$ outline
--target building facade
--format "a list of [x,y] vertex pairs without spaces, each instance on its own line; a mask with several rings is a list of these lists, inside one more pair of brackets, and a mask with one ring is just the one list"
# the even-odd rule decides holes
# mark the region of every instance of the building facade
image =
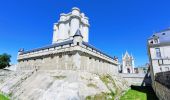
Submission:
[[170,28],[154,33],[148,40],[148,54],[150,62],[150,71],[152,80],[152,84],[153,88],[154,86],[155,77],[156,73],[165,72],[170,70]]
[[134,63],[134,59],[132,55],[130,55],[126,50],[126,52],[123,56],[122,54],[122,59],[121,72],[124,73],[134,73],[134,65],[135,67]]
[[58,22],[56,23],[54,23],[54,25],[53,30],[54,28],[53,35],[53,39],[52,43],[56,43],[66,41],[72,38],[78,29],[79,29],[82,34],[83,38],[84,43],[85,42],[88,42],[89,32],[89,26],[88,17],[86,17],[84,13],[81,13],[79,8],[74,7],[70,13],[66,14],[64,13],[60,14],[60,18]]
[[149,68],[149,64],[144,64],[146,65],[137,66],[139,67],[134,68],[134,73],[145,74],[147,74],[149,69],[147,68]]
[[54,24],[53,42],[50,45],[43,47],[31,50],[25,51],[23,49],[19,50],[18,55],[18,70],[77,70],[88,71],[93,73],[106,74],[104,73],[113,74],[117,74],[118,70],[118,62],[117,58],[113,57],[110,56],[101,51],[90,44],[88,42],[88,26],[89,26],[88,22],[87,17],[86,18],[82,12],[81,14],[79,8],[73,8],[71,13],[64,15],[62,13],[59,21],[58,24]]

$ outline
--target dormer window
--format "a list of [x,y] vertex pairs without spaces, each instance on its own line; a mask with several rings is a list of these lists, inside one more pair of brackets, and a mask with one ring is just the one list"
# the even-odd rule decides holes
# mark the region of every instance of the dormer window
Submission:
[[153,44],[153,41],[150,41],[150,44]]
[[158,39],[156,39],[158,38],[154,39],[154,43],[157,44],[158,43]]
[[165,35],[167,33],[162,33],[162,35]]

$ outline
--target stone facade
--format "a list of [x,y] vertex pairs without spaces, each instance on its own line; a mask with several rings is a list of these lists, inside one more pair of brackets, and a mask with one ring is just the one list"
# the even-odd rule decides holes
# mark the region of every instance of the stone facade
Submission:
[[129,82],[130,86],[132,85],[139,86],[150,86],[151,84],[151,79],[149,74],[143,74],[145,73],[139,74],[132,73],[134,74],[120,73],[122,74],[118,74],[123,78],[128,82]]
[[134,73],[145,73],[146,74],[148,72],[149,68],[148,69],[149,65],[150,64],[146,64],[146,65],[136,67],[135,69],[134,67]]
[[[150,63],[151,67],[150,68],[152,81],[156,80],[155,79],[155,74],[161,72],[169,71],[170,69],[170,29],[165,29],[167,30],[163,30],[159,32],[157,32],[152,36],[148,39],[148,51]],[[153,83],[152,85],[154,85]]]
[[103,72],[110,73],[117,73],[117,61],[105,55],[98,51],[94,50],[91,48],[87,46],[82,43],[83,44],[76,45],[78,44],[70,44],[57,47],[48,48],[43,50],[27,53],[22,54],[22,52],[18,57],[18,63],[19,69],[24,70],[28,70],[37,69],[35,68],[42,70],[82,70],[86,70],[90,72],[101,73],[105,73]]
[[160,100],[170,100],[170,71],[166,71],[168,72],[161,72],[156,74],[155,77],[154,85],[155,85],[154,89],[156,94]]
[[[113,58],[97,49],[93,46],[88,43],[88,32],[83,32],[82,29],[79,27],[77,27],[76,30],[71,28],[76,25],[74,25],[69,29],[71,33],[72,31],[70,30],[74,30],[74,34],[68,36],[64,35],[63,38],[59,40],[60,37],[54,37],[56,36],[54,31],[54,33],[53,44],[44,47],[31,50],[27,51],[25,51],[21,49],[18,53],[18,70],[78,70],[87,71],[95,73],[112,73],[117,74],[118,70],[118,62],[117,58]],[[71,18],[76,18],[77,14],[80,14],[78,8],[73,8],[72,14],[75,14],[74,17],[69,17],[69,21],[70,19]],[[61,17],[59,22],[59,26],[60,27],[61,22],[61,20],[64,21],[64,18]],[[57,33],[61,35],[66,34],[62,32],[61,32]],[[67,40],[64,36],[69,37]],[[62,31],[66,31],[66,29],[62,29]],[[81,14],[82,17],[85,14]],[[82,32],[84,33],[82,35],[81,32]],[[58,41],[56,43],[55,39],[56,40]],[[82,25],[77,25],[80,26]]]
[[155,81],[154,84],[155,82],[155,87],[157,87],[155,90],[155,92],[157,96],[159,99],[160,100],[170,100],[170,89],[169,89],[163,85],[158,82]]
[[[148,51],[150,63],[150,70],[152,82],[152,86],[157,96],[160,100],[169,100],[170,98],[170,91],[168,87],[164,84],[169,84],[169,82],[167,81],[162,81],[165,79],[170,76],[161,75],[163,76],[161,76],[157,74],[164,73],[165,73],[170,70],[170,28],[154,33],[148,40]],[[159,80],[158,78],[159,76]]]
[[89,38],[88,40],[89,34],[88,36],[89,32],[89,26],[88,17],[86,17],[84,13],[81,13],[79,8],[74,7],[73,9],[72,7],[72,12],[71,12],[67,14],[63,14],[65,13],[60,14],[60,18],[57,24],[56,22],[54,25],[53,39],[52,43],[56,43],[64,41],[68,41],[67,40],[72,38],[72,37],[76,32],[79,29],[81,32],[83,37],[83,41],[88,42]]
[[125,55],[122,55],[122,65],[119,65],[122,67],[120,68],[122,73],[134,73],[134,59],[132,55],[128,55],[130,54],[126,51]]

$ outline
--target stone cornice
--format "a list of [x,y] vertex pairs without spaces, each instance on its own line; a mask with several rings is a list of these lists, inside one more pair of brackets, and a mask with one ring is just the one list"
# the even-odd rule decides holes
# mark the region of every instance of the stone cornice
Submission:
[[71,46],[67,45],[69,46],[64,46],[60,47],[57,49],[51,48],[47,49],[47,51],[45,50],[41,52],[31,52],[27,54],[19,55],[17,59],[19,60],[17,61],[29,59],[40,58],[46,56],[54,55],[62,53],[67,53],[67,52],[71,53],[76,52],[81,52],[86,53],[92,56],[95,56],[96,57],[104,60],[115,65],[119,64],[118,63],[115,59],[111,58],[103,53],[95,51],[91,48],[87,47],[84,45],[80,46],[74,45]]
[[[66,20],[64,21],[60,21],[59,19],[58,23],[55,23],[55,25],[60,26],[58,25],[62,23],[66,24],[70,22],[72,22],[70,21],[74,18],[77,18],[80,22],[82,24],[89,27],[90,26],[89,23],[85,23],[83,22],[81,17],[80,16],[72,15]],[[87,17],[84,18],[89,19]]]

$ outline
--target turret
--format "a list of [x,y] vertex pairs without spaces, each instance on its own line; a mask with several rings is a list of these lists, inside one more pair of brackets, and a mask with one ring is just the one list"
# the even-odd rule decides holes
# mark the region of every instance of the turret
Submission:
[[22,54],[24,51],[24,49],[22,48],[18,50],[18,55]]
[[74,36],[73,37],[73,41],[74,45],[82,45],[83,37],[79,29],[78,29]]
[[55,23],[53,27],[53,39],[52,43],[56,43],[60,38],[59,33],[59,29],[57,24],[59,23]]
[[70,14],[72,14],[71,18],[70,27],[70,36],[73,36],[80,27],[80,10],[78,8],[74,7],[73,9],[72,7],[72,13]]
[[79,8],[74,7],[70,13],[66,14],[62,13],[60,14],[60,18],[58,22],[59,23],[54,24],[53,40],[52,43],[56,43],[61,42],[68,40],[72,40],[73,38],[73,37],[77,31],[78,30],[82,33],[83,39],[83,41],[88,42],[89,38],[88,40],[89,34],[89,24],[88,17],[86,17],[84,13],[81,13]]

